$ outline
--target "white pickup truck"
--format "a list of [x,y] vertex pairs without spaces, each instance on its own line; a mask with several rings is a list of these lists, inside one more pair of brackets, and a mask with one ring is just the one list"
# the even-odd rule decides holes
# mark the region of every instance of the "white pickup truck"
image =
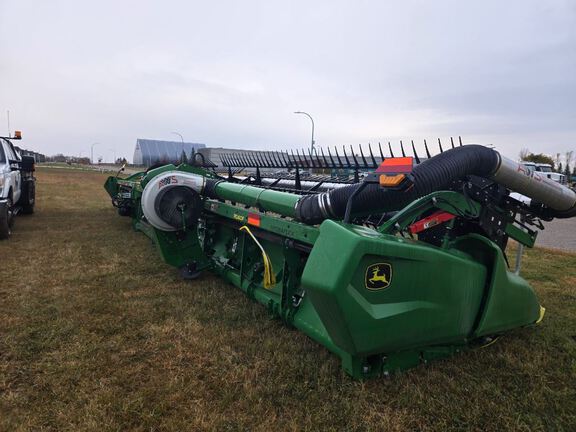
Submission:
[[548,178],[556,182],[561,184],[566,185],[567,181],[566,182],[566,177],[563,173],[553,172],[552,165],[544,163],[538,163],[523,161],[522,164],[531,171],[535,171]]
[[27,214],[34,213],[35,195],[34,158],[27,156],[22,157],[15,148],[10,140],[15,139],[21,139],[21,134],[17,130],[14,137],[0,137],[0,240],[10,237],[14,221],[14,216],[20,213]]

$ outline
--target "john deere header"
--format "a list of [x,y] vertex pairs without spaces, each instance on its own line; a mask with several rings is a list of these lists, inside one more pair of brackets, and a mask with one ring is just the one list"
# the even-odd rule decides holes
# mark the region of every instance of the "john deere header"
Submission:
[[[272,315],[295,327],[340,357],[345,371],[356,378],[370,377],[410,368],[424,362],[487,343],[505,331],[538,323],[545,315],[531,287],[519,275],[520,253],[514,270],[509,269],[504,254],[509,237],[528,247],[533,246],[541,221],[576,216],[576,193],[503,157],[494,150],[476,145],[454,147],[424,161],[418,157],[380,158],[344,154],[305,156],[266,152],[258,156],[222,156],[229,173],[224,178],[215,173],[203,159],[177,166],[166,165],[122,179],[110,176],[105,186],[120,214],[131,217],[133,226],[154,240],[163,259],[196,284],[202,284],[202,271],[214,272],[266,307]],[[303,172],[315,168],[320,172],[334,171],[331,176]],[[511,190],[523,195],[522,200],[510,197]]]

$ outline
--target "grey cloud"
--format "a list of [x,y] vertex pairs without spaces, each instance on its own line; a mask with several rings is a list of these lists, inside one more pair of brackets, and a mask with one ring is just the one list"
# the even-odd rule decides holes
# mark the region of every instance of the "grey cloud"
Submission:
[[562,152],[573,149],[576,138],[576,6],[569,0],[538,1],[532,0],[465,2],[455,0],[390,2],[371,1],[209,2],[195,1],[55,2],[4,0],[0,5],[0,131],[7,108],[12,111],[13,125],[25,130],[25,144],[47,153],[86,151],[91,141],[105,142],[101,150],[114,147],[120,154],[131,155],[136,137],[169,138],[171,130],[179,130],[187,139],[224,147],[285,148],[307,143],[310,124],[291,112],[298,109],[312,112],[317,124],[317,142],[327,145],[455,135],[461,134],[470,140],[494,143],[512,156],[520,145],[537,151]]

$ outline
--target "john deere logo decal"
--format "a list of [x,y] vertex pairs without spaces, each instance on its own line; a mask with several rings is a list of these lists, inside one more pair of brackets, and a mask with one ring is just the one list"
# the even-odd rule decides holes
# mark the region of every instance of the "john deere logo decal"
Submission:
[[391,282],[392,274],[392,266],[387,263],[377,263],[371,265],[366,269],[365,280],[365,285],[367,289],[372,290],[378,290],[383,289],[389,286]]

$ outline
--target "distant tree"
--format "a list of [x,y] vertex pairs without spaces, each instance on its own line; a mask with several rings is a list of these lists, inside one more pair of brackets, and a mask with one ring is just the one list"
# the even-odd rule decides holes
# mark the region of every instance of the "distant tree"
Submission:
[[526,158],[532,153],[530,153],[528,148],[522,148],[519,153],[520,160],[522,161],[526,161],[527,160]]
[[573,168],[572,172],[572,176],[576,177],[576,164]]
[[556,171],[560,173],[564,172],[563,171],[563,166],[561,162],[560,162],[558,166],[558,169]]
[[180,158],[180,163],[183,164],[188,164],[188,158],[185,151],[183,150],[182,150]]
[[556,154],[554,158],[554,163],[555,161],[554,167],[558,167],[561,161],[561,153],[556,153]]
[[103,157],[101,156],[99,156],[98,159],[97,158],[99,164],[101,164],[103,160]]
[[52,158],[54,162],[66,162],[66,158],[67,159],[62,153],[55,154]]
[[573,151],[569,151],[565,153],[565,161],[566,163],[565,172],[564,172],[567,178],[571,177],[570,176],[571,170],[570,172],[570,167],[572,164],[573,155]]
[[550,164],[553,168],[554,166],[554,160],[549,156],[541,153],[539,154],[529,153],[529,154],[525,156],[522,160],[536,163],[541,163]]

